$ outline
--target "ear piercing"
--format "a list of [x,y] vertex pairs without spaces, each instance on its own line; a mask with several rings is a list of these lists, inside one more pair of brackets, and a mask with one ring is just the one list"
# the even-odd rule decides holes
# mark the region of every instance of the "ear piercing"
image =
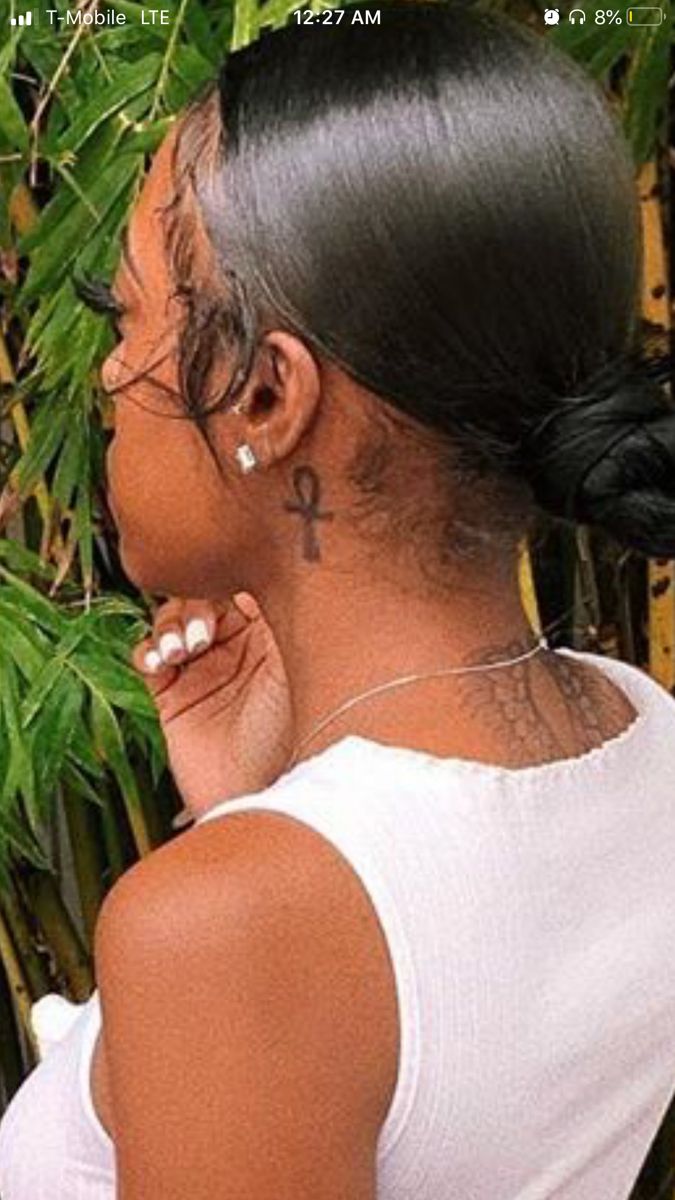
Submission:
[[235,453],[241,469],[242,473],[247,473],[254,469],[258,465],[258,460],[252,449],[248,443],[243,443],[238,446]]

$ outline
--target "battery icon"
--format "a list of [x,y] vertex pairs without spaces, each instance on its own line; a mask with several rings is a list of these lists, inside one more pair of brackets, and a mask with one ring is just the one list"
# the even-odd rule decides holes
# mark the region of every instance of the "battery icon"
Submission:
[[661,8],[651,7],[632,7],[627,9],[627,23],[636,26],[657,26],[661,24],[663,19],[663,12]]

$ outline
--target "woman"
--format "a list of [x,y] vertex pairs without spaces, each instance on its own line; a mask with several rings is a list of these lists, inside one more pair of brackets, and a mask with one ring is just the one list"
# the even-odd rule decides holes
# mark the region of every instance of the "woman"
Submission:
[[109,487],[127,573],[140,587],[170,596],[133,658],[157,701],[175,777],[196,826],[133,867],[108,895],[96,929],[97,992],[12,1101],[0,1138],[2,1200],[212,1200],[451,1200],[627,1200],[675,1084],[675,968],[669,968],[675,907],[672,870],[675,704],[666,690],[632,665],[536,641],[520,604],[515,551],[538,509],[597,525],[644,555],[675,555],[675,417],[650,368],[639,363],[639,237],[630,160],[599,92],[563,57],[513,24],[454,5],[394,3],[382,7],[381,26],[288,26],[231,57],[212,91],[181,120],[156,157],[134,214],[113,295],[89,286],[83,294],[118,317],[121,338],[102,374],[116,404]]

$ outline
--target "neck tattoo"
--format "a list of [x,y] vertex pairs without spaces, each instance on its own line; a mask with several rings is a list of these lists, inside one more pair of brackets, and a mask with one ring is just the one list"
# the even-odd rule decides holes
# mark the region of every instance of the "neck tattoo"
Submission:
[[304,520],[303,539],[303,557],[308,561],[320,561],[319,545],[314,526],[316,520],[333,520],[335,514],[331,511],[320,511],[320,479],[311,466],[306,465],[294,468],[292,479],[297,501],[284,501],[284,509],[300,516]]

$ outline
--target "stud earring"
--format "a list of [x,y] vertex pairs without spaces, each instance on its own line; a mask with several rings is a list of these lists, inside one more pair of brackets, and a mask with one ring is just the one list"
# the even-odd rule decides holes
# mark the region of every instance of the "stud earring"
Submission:
[[241,469],[242,473],[248,473],[256,467],[258,460],[251,447],[246,442],[238,446],[235,453]]

